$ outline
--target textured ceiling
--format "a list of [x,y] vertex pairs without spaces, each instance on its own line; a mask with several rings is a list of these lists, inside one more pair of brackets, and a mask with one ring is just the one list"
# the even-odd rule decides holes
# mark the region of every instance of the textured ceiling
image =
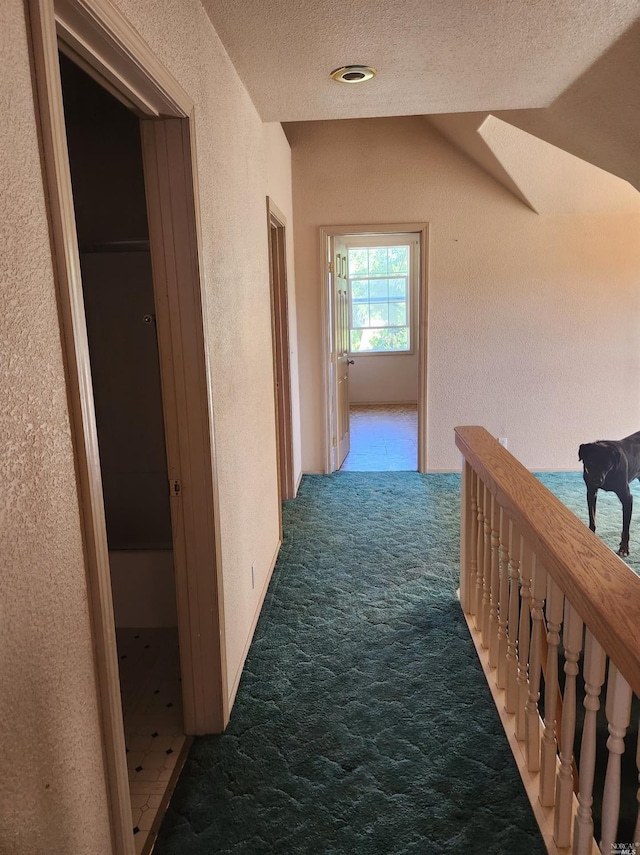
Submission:
[[[508,110],[547,107],[580,76],[631,26],[640,13],[639,0],[406,0],[390,3],[386,0],[296,0],[203,0],[204,6],[264,121],[280,122],[382,116]],[[328,75],[335,67],[356,63],[376,66],[379,75],[367,84],[349,85],[334,83]]]
[[[395,0],[296,0],[201,0],[263,120],[287,123],[328,119],[424,115],[444,136],[535,212],[590,210],[596,198],[604,208],[637,204],[615,180],[609,181],[602,169],[640,188],[640,0]],[[370,64],[379,70],[376,78],[360,85],[337,84],[328,77],[332,69],[347,64]],[[584,169],[577,157],[599,168]],[[552,145],[537,145],[534,136]]]

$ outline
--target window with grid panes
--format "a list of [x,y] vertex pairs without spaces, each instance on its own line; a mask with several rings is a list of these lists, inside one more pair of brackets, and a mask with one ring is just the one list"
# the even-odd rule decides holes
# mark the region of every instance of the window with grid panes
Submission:
[[382,353],[405,352],[411,350],[410,331],[410,247],[406,245],[348,248],[348,278],[350,321],[350,353]]

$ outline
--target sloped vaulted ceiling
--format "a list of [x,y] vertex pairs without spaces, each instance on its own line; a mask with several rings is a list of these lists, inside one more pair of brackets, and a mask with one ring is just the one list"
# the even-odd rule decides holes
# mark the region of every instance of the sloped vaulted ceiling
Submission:
[[496,112],[498,117],[627,180],[640,190],[640,21],[636,21],[594,64],[572,82],[546,109]]
[[[288,122],[348,118],[413,115],[430,115],[445,119],[446,125],[434,122],[445,135],[531,207],[536,206],[490,150],[487,137],[470,144],[471,119],[446,121],[446,114],[480,114],[476,131],[489,113],[621,177],[640,187],[640,0],[458,0],[404,0],[390,4],[387,0],[297,0],[203,0],[204,6],[264,121]],[[369,64],[379,71],[373,80],[358,86],[339,84],[328,78],[333,68],[352,63]]]
[[537,214],[640,213],[640,194],[625,180],[569,153],[490,114],[463,114],[430,117],[429,122],[457,147]]

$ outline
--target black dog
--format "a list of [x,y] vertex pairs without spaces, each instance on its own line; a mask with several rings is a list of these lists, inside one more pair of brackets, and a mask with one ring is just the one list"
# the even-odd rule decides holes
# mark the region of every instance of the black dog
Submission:
[[598,489],[615,492],[623,506],[623,525],[620,545],[617,555],[624,556],[629,554],[629,533],[633,501],[628,484],[635,478],[640,478],[640,431],[618,441],[603,440],[580,445],[578,457],[583,463],[584,468],[583,475],[587,490],[587,499],[590,529],[595,532],[596,499]]

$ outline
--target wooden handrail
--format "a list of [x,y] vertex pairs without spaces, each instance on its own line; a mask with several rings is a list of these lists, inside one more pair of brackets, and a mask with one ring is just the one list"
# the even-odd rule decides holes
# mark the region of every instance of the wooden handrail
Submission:
[[640,696],[640,578],[558,499],[484,428],[477,426],[455,427],[456,445],[531,545],[537,556],[582,618],[636,694]]

